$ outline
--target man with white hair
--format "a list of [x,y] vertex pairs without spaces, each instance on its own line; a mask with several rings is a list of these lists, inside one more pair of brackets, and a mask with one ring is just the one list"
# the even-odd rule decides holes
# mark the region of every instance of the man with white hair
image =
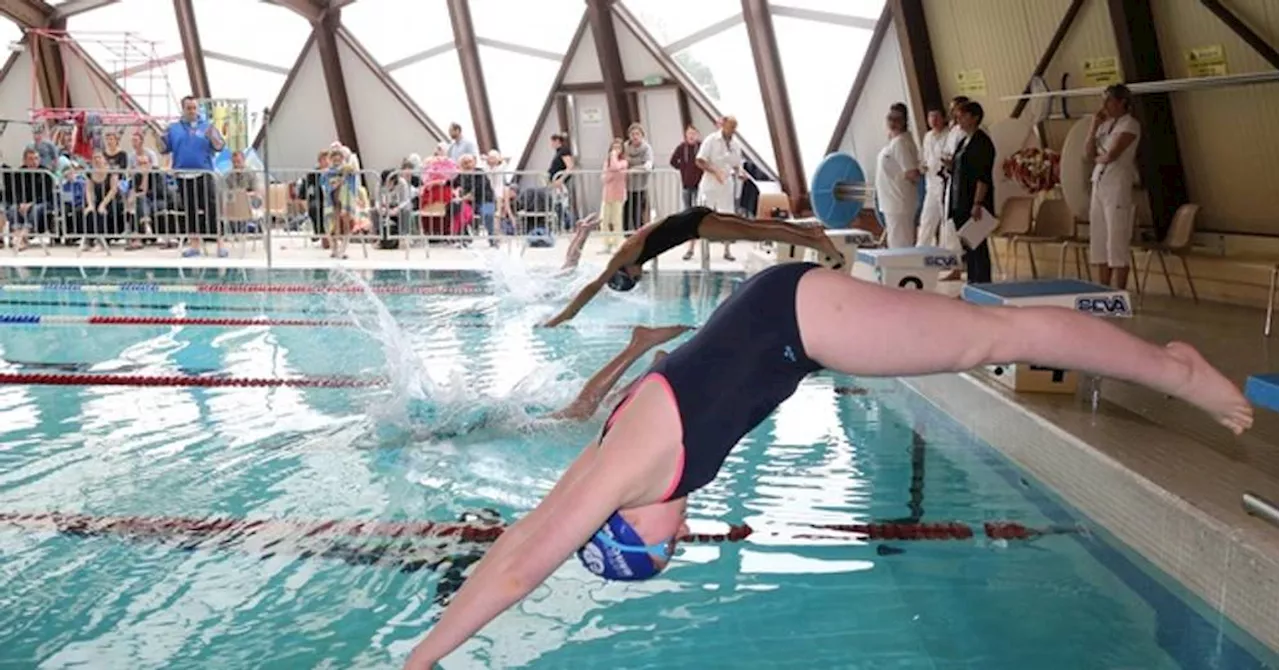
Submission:
[[[742,147],[735,136],[738,121],[732,115],[724,117],[719,126],[719,131],[711,134],[704,140],[694,161],[703,172],[699,188],[703,204],[714,211],[730,215],[735,214],[736,178],[747,178],[742,168],[744,160]],[[730,251],[732,242],[725,240],[723,259],[731,261],[735,260]]]

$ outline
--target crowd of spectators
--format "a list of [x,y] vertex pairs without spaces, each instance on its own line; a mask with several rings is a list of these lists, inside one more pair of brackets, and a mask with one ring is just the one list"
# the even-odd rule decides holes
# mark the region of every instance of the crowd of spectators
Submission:
[[[314,167],[306,172],[265,174],[249,152],[232,151],[229,166],[215,171],[213,158],[223,152],[227,143],[210,123],[199,117],[194,98],[183,99],[184,117],[160,132],[148,127],[105,127],[83,114],[63,125],[36,124],[18,165],[0,164],[0,235],[20,252],[35,238],[88,250],[113,246],[134,250],[145,246],[180,247],[187,257],[207,253],[210,242],[218,256],[227,256],[226,240],[274,225],[316,241],[335,257],[344,257],[352,236],[363,236],[384,248],[398,248],[408,236],[418,245],[433,237],[446,244],[469,245],[482,236],[493,246],[501,235],[526,235],[532,244],[551,245],[550,236],[569,228],[582,207],[574,193],[590,187],[573,179],[602,185],[601,209],[607,211],[613,235],[635,230],[652,219],[651,179],[655,155],[641,124],[633,124],[599,169],[584,166],[573,153],[567,134],[555,133],[549,139],[553,154],[544,178],[517,180],[509,159],[493,148],[483,152],[456,122],[449,127],[449,140],[438,144],[427,159],[411,153],[400,164],[377,172],[361,169],[359,157],[337,141],[318,153]],[[684,207],[698,203],[696,181],[702,172],[696,161],[697,130],[690,128],[668,161],[681,175]],[[750,188],[743,188],[741,204],[753,208]]]

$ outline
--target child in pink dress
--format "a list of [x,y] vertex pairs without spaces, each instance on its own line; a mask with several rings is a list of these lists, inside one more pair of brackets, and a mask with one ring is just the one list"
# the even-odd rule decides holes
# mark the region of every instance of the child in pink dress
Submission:
[[612,253],[616,244],[620,242],[620,233],[622,229],[623,206],[626,200],[626,191],[628,162],[624,154],[622,140],[615,138],[612,143],[603,168],[602,182],[603,186],[602,199],[601,228],[605,233],[605,246],[602,253]]

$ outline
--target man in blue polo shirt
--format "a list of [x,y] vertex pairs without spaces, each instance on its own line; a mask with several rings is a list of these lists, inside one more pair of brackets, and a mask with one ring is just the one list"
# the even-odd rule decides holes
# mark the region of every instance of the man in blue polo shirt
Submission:
[[226,142],[219,132],[209,121],[200,119],[197,99],[190,95],[181,99],[183,117],[169,126],[159,141],[160,153],[172,155],[171,167],[177,178],[188,232],[188,247],[182,254],[187,257],[203,254],[205,242],[214,241],[217,246],[217,255],[224,258],[228,255],[218,234],[216,183],[214,177],[214,156],[224,148]]

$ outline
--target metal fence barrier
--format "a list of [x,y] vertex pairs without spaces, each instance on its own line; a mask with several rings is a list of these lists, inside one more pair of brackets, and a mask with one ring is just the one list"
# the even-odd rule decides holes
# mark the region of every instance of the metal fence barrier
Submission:
[[[100,252],[107,255],[147,247],[169,248],[184,256],[259,257],[270,268],[273,263],[271,249],[328,247],[330,255],[343,256],[355,248],[367,259],[370,248],[401,251],[407,260],[418,250],[426,259],[434,247],[506,246],[523,251],[531,246],[552,246],[557,238],[573,235],[575,222],[593,211],[602,213],[601,232],[607,248],[620,243],[624,234],[682,209],[680,173],[668,168],[607,174],[600,170],[575,170],[552,182],[543,171],[463,171],[442,175],[400,170],[346,172],[314,169],[239,170],[226,172],[161,170],[144,166],[124,170],[102,165],[88,168],[69,167],[60,172],[22,168],[0,170],[0,235],[13,254],[34,248],[48,255],[53,246],[74,247],[78,255]],[[617,184],[626,184],[619,199]]]

